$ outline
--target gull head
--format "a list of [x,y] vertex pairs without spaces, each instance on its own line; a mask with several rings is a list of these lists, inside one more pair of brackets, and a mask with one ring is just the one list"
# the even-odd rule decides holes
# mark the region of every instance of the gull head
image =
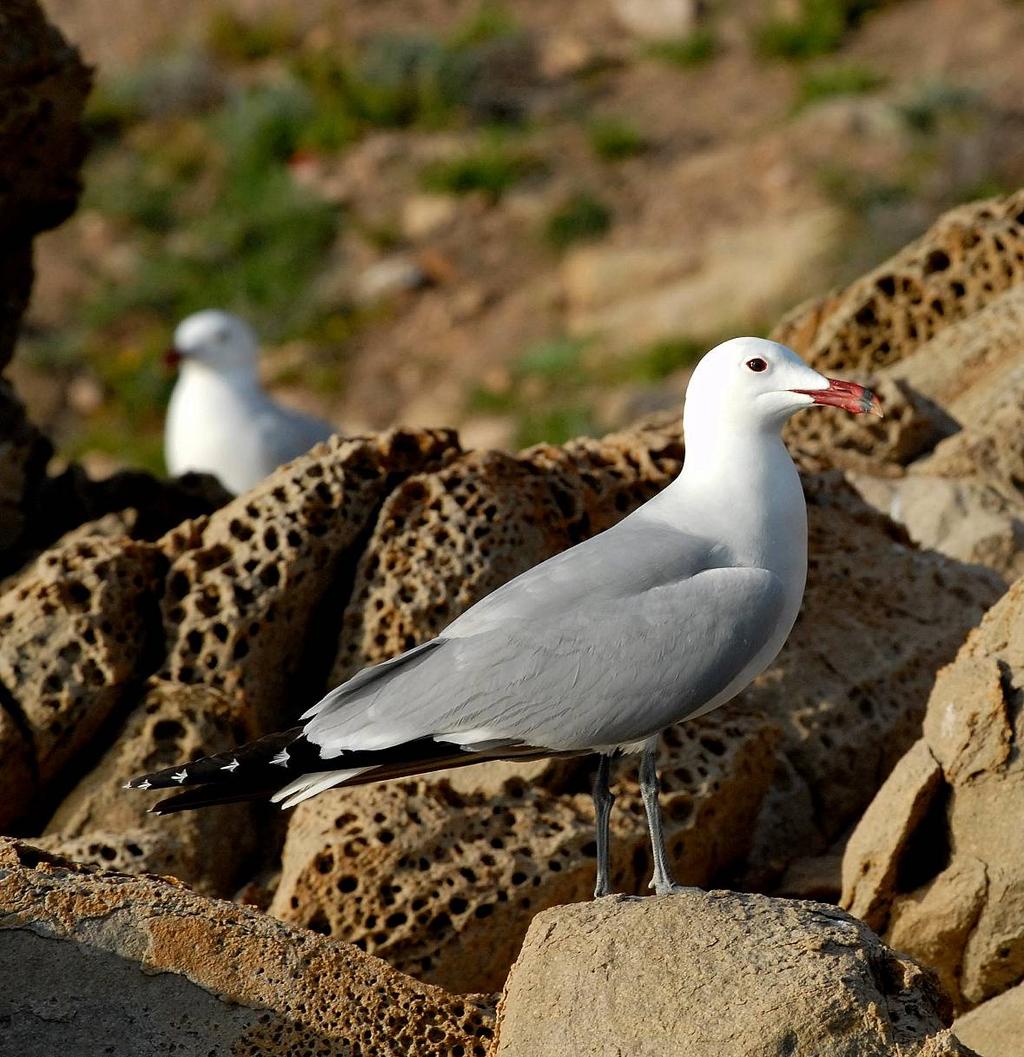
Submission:
[[854,382],[828,378],[811,368],[792,350],[779,343],[760,338],[742,337],[726,341],[708,352],[697,365],[688,385],[684,410],[684,427],[688,433],[692,430],[725,429],[751,431],[778,431],[795,411],[818,404],[838,407],[853,414],[869,413],[882,417],[881,405],[870,391]]
[[242,319],[225,311],[210,309],[190,315],[179,324],[174,333],[173,342],[165,357],[169,365],[185,367],[191,363],[201,364],[205,367],[223,373],[236,373],[255,374],[258,360],[258,344],[252,329]]

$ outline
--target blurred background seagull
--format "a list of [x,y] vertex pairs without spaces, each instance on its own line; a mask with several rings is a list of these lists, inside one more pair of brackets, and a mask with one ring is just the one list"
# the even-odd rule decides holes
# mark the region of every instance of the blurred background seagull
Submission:
[[248,490],[283,463],[288,462],[337,432],[329,423],[275,403],[263,389],[258,376],[258,343],[252,330],[242,319],[221,310],[206,310],[187,317],[178,326],[166,360],[181,371],[169,402],[165,430],[165,463],[174,477],[192,470],[216,475],[225,487],[237,494]]
[[302,724],[239,748],[132,779],[129,788],[194,787],[156,805],[157,813],[266,796],[287,808],[334,786],[359,784],[483,761],[598,754],[594,793],[597,834],[597,896],[610,893],[609,833],[611,761],[623,755],[640,755],[640,782],[653,847],[654,873],[651,885],[659,895],[676,890],[664,849],[655,762],[657,738],[667,727],[719,707],[743,689],[774,660],[794,624],[803,596],[807,565],[807,519],[801,480],[781,438],[781,427],[794,412],[817,404],[882,415],[877,399],[857,383],[825,378],[783,345],[746,337],[726,342],[707,354],[692,374],[684,410],[685,462],[677,480],[618,524],[521,574],[468,609],[437,637],[350,678],[301,716]]

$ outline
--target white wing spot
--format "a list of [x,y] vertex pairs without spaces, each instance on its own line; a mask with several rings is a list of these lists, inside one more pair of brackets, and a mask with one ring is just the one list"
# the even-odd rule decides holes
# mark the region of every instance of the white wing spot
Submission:
[[270,763],[274,765],[287,766],[290,758],[287,750],[282,750],[271,759]]
[[148,790],[151,786],[149,779],[145,779],[139,783],[136,788],[143,790]]
[[237,758],[233,758],[231,762],[227,765],[221,767],[221,770],[232,772],[239,767],[239,762]]
[[185,781],[188,776],[187,773],[187,769],[182,769],[181,771],[176,773],[172,775],[172,779],[177,782],[182,783]]

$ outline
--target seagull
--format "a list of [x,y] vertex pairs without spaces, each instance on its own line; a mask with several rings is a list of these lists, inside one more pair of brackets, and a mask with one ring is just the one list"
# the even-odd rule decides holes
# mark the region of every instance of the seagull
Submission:
[[252,329],[238,317],[220,310],[205,310],[189,316],[176,327],[172,346],[165,357],[169,365],[181,367],[171,398],[165,427],[165,463],[174,477],[192,470],[214,474],[228,490],[238,494],[250,489],[280,465],[300,455],[337,431],[328,423],[275,403],[262,388],[257,372],[258,344]]
[[[231,752],[189,762],[186,780],[174,767],[132,779],[132,788],[194,786],[154,806],[156,813],[265,797],[288,808],[330,788],[368,783],[483,761],[597,754],[594,789],[597,859],[596,897],[610,894],[611,761],[639,755],[639,777],[653,851],[652,887],[658,895],[677,891],[665,852],[656,765],[657,737],[669,726],[707,713],[732,699],[775,659],[795,622],[804,591],[807,565],[807,509],[798,472],[781,438],[781,426],[796,411],[819,404],[882,417],[877,397],[857,383],[823,377],[784,345],[757,338],[735,338],[707,352],[692,374],[684,407],[685,460],[682,471],[665,489],[616,525],[526,571],[474,604],[436,637],[352,676],[308,710],[297,725]],[[227,759],[238,760],[237,770],[224,772]]]

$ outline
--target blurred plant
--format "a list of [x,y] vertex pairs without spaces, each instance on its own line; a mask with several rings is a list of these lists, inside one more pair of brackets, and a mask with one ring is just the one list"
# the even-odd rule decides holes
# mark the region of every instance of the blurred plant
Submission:
[[826,67],[805,71],[799,85],[797,95],[797,108],[813,104],[827,98],[870,93],[884,86],[887,78],[867,67],[846,64]]
[[574,194],[549,216],[544,226],[544,236],[549,245],[557,251],[563,251],[574,243],[600,238],[610,229],[612,221],[612,210],[589,192],[582,191]]
[[530,176],[546,172],[546,166],[538,156],[530,152],[508,146],[502,137],[492,135],[485,138],[478,148],[459,156],[430,163],[420,172],[420,182],[424,189],[434,192],[459,195],[480,192],[495,202],[511,187]]
[[86,124],[96,140],[103,142],[115,139],[138,122],[208,112],[223,101],[225,90],[223,79],[205,55],[192,49],[154,58],[141,67],[108,74],[99,78],[89,99],[85,114]]
[[944,118],[955,117],[964,118],[979,104],[978,95],[970,89],[941,81],[932,81],[918,85],[911,96],[896,106],[898,114],[912,131],[925,135],[934,133]]
[[903,179],[884,179],[874,174],[837,165],[821,166],[817,173],[818,183],[822,190],[831,200],[855,214],[862,214],[880,206],[890,206],[905,201],[911,197],[914,189]]
[[564,403],[557,403],[552,406],[525,410],[519,420],[514,443],[520,449],[540,443],[561,444],[576,437],[594,435],[598,430],[590,406],[585,401],[572,401]]
[[257,17],[244,18],[228,7],[218,7],[212,13],[206,26],[206,42],[212,53],[223,60],[241,63],[264,59],[285,53],[295,47],[300,42],[294,19],[288,12],[276,11]]
[[648,141],[638,129],[623,118],[606,117],[595,119],[588,128],[588,136],[591,148],[597,157],[605,161],[618,161],[641,154],[648,149]]
[[[309,324],[315,310],[309,291],[340,222],[337,210],[294,183],[287,166],[311,107],[305,94],[293,88],[258,87],[236,95],[205,127],[204,193],[186,194],[167,169],[166,154],[172,150],[173,137],[153,141],[145,151],[118,161],[119,180],[93,180],[86,202],[133,225],[142,249],[135,281],[111,283],[86,309],[86,317],[93,326],[108,325],[126,313],[145,309],[171,321],[212,303],[241,313],[272,339],[291,335]],[[173,239],[161,238],[173,229]]]
[[663,338],[630,354],[617,358],[617,363],[609,365],[608,374],[615,380],[655,383],[665,379],[679,369],[693,365],[708,346],[689,337]]
[[857,26],[867,14],[879,6],[882,0],[800,0],[798,13],[793,17],[770,18],[759,26],[756,33],[756,44],[763,55],[792,61],[809,59],[836,50],[849,30]]
[[646,52],[649,56],[680,68],[690,68],[701,65],[711,60],[718,53],[718,41],[712,27],[706,26],[695,29],[689,34],[680,38],[655,41],[647,45]]
[[537,377],[549,380],[558,380],[560,384],[577,384],[586,380],[587,376],[582,364],[582,356],[587,344],[585,340],[562,337],[540,342],[532,346],[520,356],[515,365],[513,374],[518,378]]

